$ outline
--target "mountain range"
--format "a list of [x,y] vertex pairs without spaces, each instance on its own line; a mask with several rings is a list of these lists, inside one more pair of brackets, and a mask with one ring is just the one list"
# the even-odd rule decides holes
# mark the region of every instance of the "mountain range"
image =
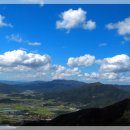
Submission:
[[104,107],[111,104],[122,100],[128,98],[130,98],[130,85],[117,85],[107,84],[103,84],[99,82],[93,83],[87,83],[71,80],[55,80],[51,81],[43,81],[23,82],[13,82],[5,81],[0,83],[0,93],[15,95],[16,94],[22,94],[27,91],[30,90],[34,92],[35,93],[37,93],[45,99],[53,99],[53,100],[67,103],[71,104],[75,104],[80,107],[79,108],[79,109],[83,108],[100,107],[98,108]]

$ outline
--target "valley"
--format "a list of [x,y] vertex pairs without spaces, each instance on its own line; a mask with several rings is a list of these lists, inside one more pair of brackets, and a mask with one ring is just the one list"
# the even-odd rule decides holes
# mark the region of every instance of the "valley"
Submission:
[[0,85],[0,118],[0,124],[3,125],[15,125],[15,126],[24,124],[24,122],[33,121],[46,121],[51,120],[55,118],[60,115],[78,111],[78,110],[90,108],[102,108],[104,107],[125,99],[130,97],[129,87],[127,85],[126,89],[123,88],[116,85],[107,85],[100,83],[93,83],[89,84],[81,82],[68,80],[55,80],[53,81],[45,82],[39,81],[24,83],[4,83],[2,82]]
[[[23,94],[20,94],[15,97],[7,95],[0,95],[0,124],[5,124],[14,125],[21,124],[21,122],[29,120],[46,120],[51,119],[61,114],[69,112],[76,111],[77,109],[75,105],[69,105],[69,106],[64,103],[60,102],[57,102],[53,100],[45,100],[42,98],[37,99],[37,97],[33,96],[34,97],[29,97],[29,98]],[[22,99],[21,97],[22,95]]]

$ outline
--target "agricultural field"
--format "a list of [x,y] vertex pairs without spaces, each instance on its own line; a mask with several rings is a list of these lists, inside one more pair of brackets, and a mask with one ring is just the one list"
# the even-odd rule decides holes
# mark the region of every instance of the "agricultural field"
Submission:
[[[17,94],[17,96],[4,94],[0,94],[0,124],[5,124],[16,125],[28,120],[48,120],[52,119],[57,116],[64,113],[76,111],[78,109],[72,105],[68,106],[67,104],[60,102],[56,102],[55,100],[47,99],[49,100],[44,100],[44,98],[37,98],[37,95],[31,94],[29,92],[29,95],[24,93],[20,93],[22,94]],[[22,95],[22,99],[21,97]]]

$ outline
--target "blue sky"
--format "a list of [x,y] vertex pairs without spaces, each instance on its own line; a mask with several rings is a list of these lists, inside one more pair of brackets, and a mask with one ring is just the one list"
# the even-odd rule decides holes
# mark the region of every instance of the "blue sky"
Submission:
[[[106,83],[119,83],[123,84],[125,83],[129,84],[130,75],[130,58],[129,60],[130,52],[130,10],[129,11],[130,5],[46,5],[46,3],[43,7],[36,5],[0,5],[0,14],[3,19],[1,21],[6,25],[0,24],[0,58],[2,63],[0,65],[0,78],[7,80],[50,80],[59,78],[68,79],[74,79],[83,80],[89,82],[100,81]],[[76,16],[66,16],[72,13],[72,14]],[[4,54],[8,51],[9,55]],[[19,61],[20,57],[23,61]],[[17,57],[11,56],[12,54]],[[31,53],[34,56],[30,56]],[[90,22],[92,24],[87,24]],[[76,17],[77,15],[79,19]]]

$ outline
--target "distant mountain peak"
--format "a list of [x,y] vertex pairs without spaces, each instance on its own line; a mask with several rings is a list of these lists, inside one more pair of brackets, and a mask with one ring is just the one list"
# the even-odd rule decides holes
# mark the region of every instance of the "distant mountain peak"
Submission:
[[103,83],[99,82],[93,82],[95,83],[91,83],[89,84],[99,85],[103,85]]

